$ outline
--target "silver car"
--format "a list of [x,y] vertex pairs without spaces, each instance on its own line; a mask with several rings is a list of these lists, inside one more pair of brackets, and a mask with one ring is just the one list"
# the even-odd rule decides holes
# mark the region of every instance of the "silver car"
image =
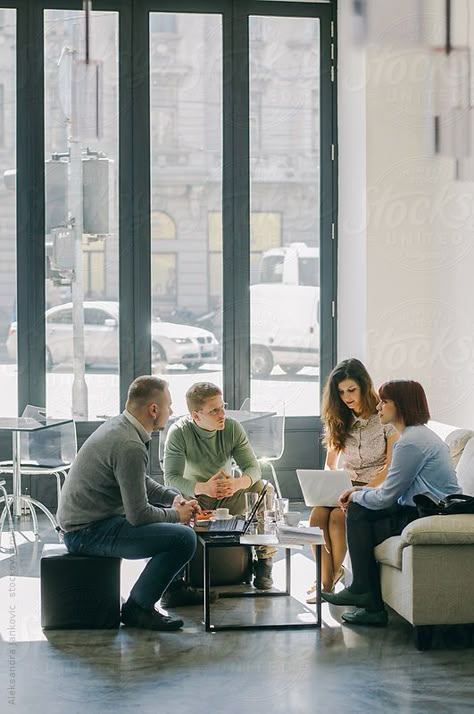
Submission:
[[[158,319],[154,319],[151,326],[152,344],[152,363],[162,368],[168,364],[179,364],[191,369],[196,369],[204,364],[218,361],[219,343],[212,332],[194,326],[163,322]],[[118,336],[119,322],[119,303],[112,301],[92,301],[84,303],[84,324],[85,358],[86,365],[117,365],[119,344]],[[46,367],[50,370],[54,365],[73,362],[72,302],[53,307],[46,311]],[[17,322],[12,322],[10,328],[9,334],[6,344],[9,357],[16,360],[17,350]]]

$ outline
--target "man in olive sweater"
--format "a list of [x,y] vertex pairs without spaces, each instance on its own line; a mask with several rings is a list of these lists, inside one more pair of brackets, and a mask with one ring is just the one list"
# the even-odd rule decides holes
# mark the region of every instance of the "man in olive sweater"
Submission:
[[[202,382],[192,385],[185,395],[190,415],[182,417],[170,427],[166,441],[164,455],[164,475],[166,485],[177,489],[187,497],[196,497],[203,510],[227,507],[232,515],[245,513],[245,492],[251,491],[259,493],[263,487],[259,465],[243,428],[239,422],[226,416],[221,388],[211,383]],[[272,588],[272,558],[275,548],[267,546],[260,546],[256,548],[257,560],[255,571],[254,586],[260,589]],[[235,479],[230,475],[232,458],[243,474]]]
[[125,625],[156,630],[176,630],[184,624],[181,619],[165,616],[153,607],[159,599],[164,607],[175,606],[164,599],[178,596],[179,604],[195,604],[202,601],[202,594],[184,585],[183,581],[174,581],[175,576],[192,557],[196,547],[196,535],[186,524],[200,508],[196,500],[185,500],[177,490],[163,487],[147,475],[148,449],[152,431],[163,429],[171,414],[171,397],[166,380],[151,376],[142,376],[134,380],[129,389],[126,407],[123,413],[105,422],[89,437],[79,451],[62,490],[57,516],[69,552],[132,559],[150,559],[131,591],[129,598],[122,608],[121,620]]

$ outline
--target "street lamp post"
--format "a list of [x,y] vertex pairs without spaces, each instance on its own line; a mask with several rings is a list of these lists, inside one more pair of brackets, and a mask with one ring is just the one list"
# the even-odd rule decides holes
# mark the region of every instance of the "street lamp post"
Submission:
[[72,396],[72,415],[74,419],[88,420],[88,392],[85,377],[84,307],[83,256],[82,246],[83,234],[83,175],[81,142],[78,138],[70,136],[68,140],[70,156],[69,167],[69,202],[70,216],[74,232],[74,268],[71,287],[72,306],[73,342],[73,373]]
[[[74,232],[74,267],[71,286],[73,338],[73,373],[72,396],[72,415],[74,419],[88,420],[88,392],[85,377],[84,305],[83,258],[82,244],[83,240],[83,173],[81,136],[77,119],[74,115],[79,106],[78,87],[75,81],[75,72],[71,71],[68,102],[69,110],[67,114],[69,157],[69,186],[68,197],[69,219]],[[70,58],[71,70],[77,65],[78,59],[79,35],[78,23],[71,19],[69,26],[70,30],[71,44],[70,48],[66,51]]]

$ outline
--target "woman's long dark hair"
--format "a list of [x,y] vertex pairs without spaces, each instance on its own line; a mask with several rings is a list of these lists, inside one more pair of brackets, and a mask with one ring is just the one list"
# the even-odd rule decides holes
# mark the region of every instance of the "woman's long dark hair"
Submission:
[[339,451],[343,450],[354,418],[353,412],[344,404],[339,393],[339,384],[346,379],[353,379],[361,389],[361,402],[362,416],[367,417],[375,413],[378,397],[371,378],[362,362],[352,357],[339,363],[330,374],[323,391],[321,416],[324,424],[323,444],[327,447]]

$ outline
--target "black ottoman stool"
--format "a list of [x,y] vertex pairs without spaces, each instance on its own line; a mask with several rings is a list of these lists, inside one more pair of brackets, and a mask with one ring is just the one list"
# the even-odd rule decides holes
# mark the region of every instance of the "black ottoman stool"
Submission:
[[103,629],[118,628],[120,624],[120,558],[69,554],[65,545],[46,544],[43,549],[40,565],[41,595],[41,625],[43,629]]

